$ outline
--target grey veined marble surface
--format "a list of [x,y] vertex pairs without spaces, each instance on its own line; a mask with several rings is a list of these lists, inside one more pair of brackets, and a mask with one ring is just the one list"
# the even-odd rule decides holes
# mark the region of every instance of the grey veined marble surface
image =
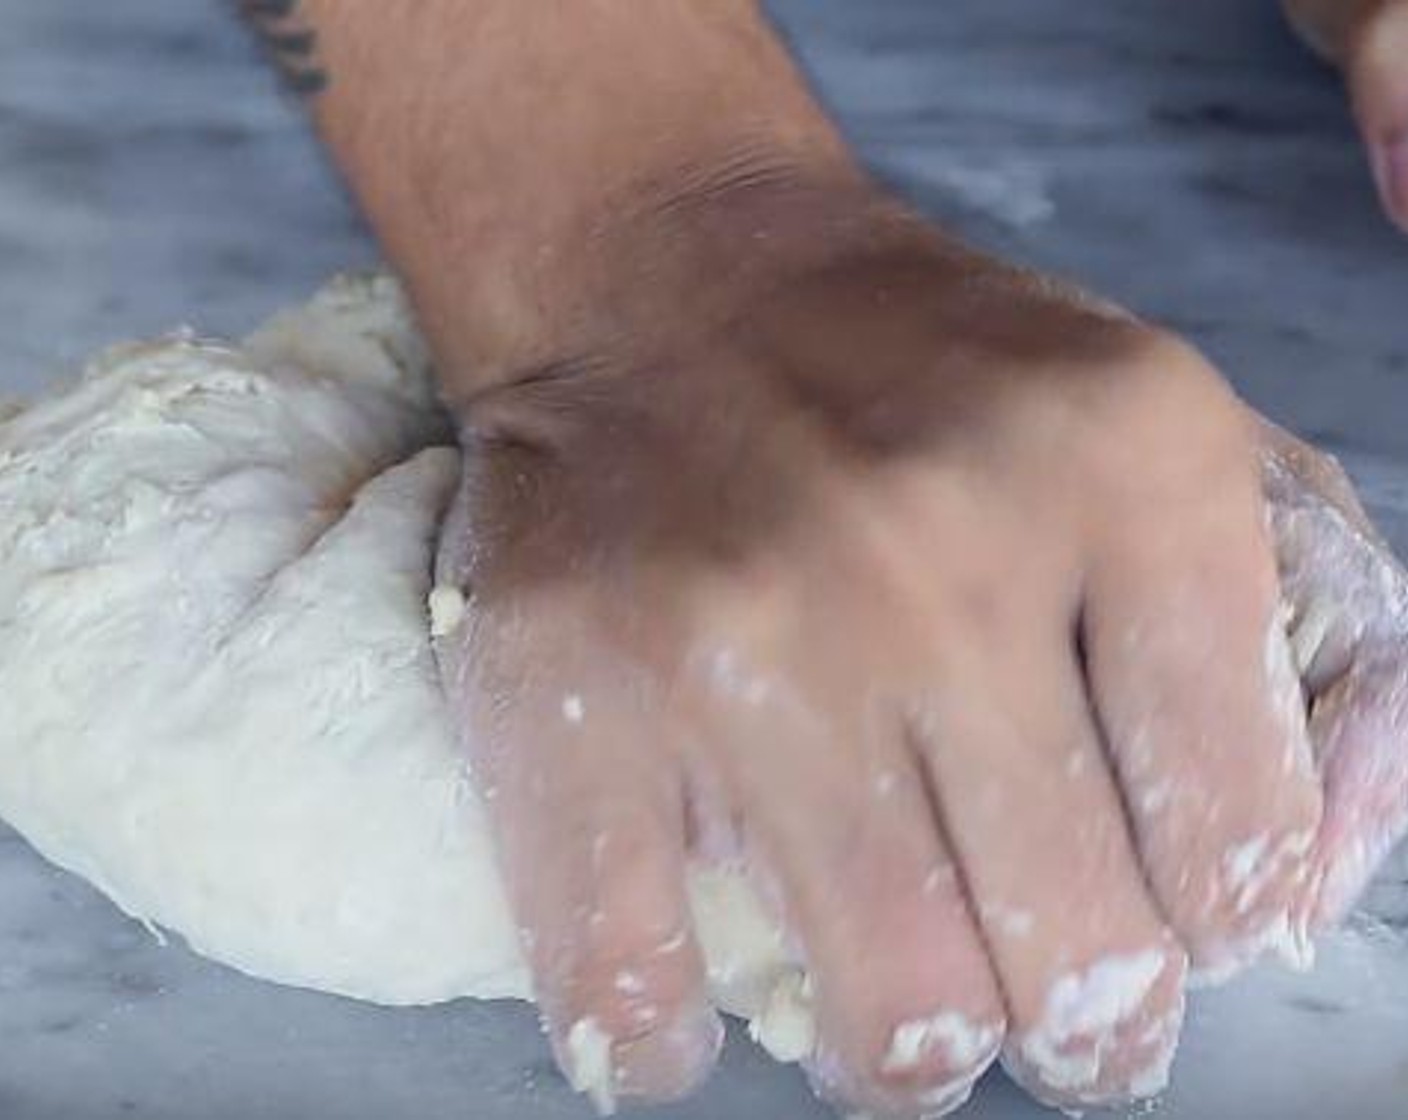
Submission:
[[[825,96],[877,169],[980,244],[1071,276],[1193,336],[1263,410],[1343,454],[1399,548],[1408,551],[1408,246],[1379,217],[1335,81],[1289,41],[1269,0],[780,0],[772,5]],[[235,332],[312,289],[328,272],[374,261],[374,249],[304,131],[216,0],[0,0],[0,393],[34,391],[99,345],[192,321],[208,332]],[[527,1009],[462,1003],[422,1010],[387,1010],[263,984],[198,960],[177,943],[163,945],[76,880],[45,867],[17,837],[0,833],[0,1119],[13,1120],[388,1118],[545,1120],[587,1115],[554,1074]],[[1223,991],[1197,997],[1174,1089],[1156,1113],[1172,1120],[1406,1120],[1408,1101],[1408,859],[1380,883],[1370,908],[1381,918],[1329,944],[1309,977],[1266,970]],[[693,1103],[655,1113],[663,1119],[825,1117],[794,1074],[769,1064],[736,1038],[711,1086]],[[971,1116],[1008,1119],[1042,1115],[996,1077],[981,1091]]]

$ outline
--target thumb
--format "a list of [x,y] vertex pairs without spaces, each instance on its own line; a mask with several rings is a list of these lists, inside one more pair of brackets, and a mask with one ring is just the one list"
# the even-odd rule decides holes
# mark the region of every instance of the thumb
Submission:
[[1357,25],[1348,50],[1347,75],[1356,117],[1367,146],[1374,175],[1386,210],[1398,226],[1408,233],[1408,0],[1391,0],[1377,7]]

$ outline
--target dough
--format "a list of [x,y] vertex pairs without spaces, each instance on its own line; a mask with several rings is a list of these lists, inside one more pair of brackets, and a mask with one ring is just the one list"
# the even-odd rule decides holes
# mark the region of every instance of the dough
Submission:
[[[200,953],[259,977],[389,1004],[427,1003],[462,996],[528,998],[531,990],[496,868],[485,813],[451,734],[430,643],[430,573],[439,520],[458,474],[458,456],[433,396],[424,349],[391,280],[367,277],[336,281],[306,307],[277,317],[237,348],[181,336],[107,352],[71,385],[0,423],[0,813],[47,857],[89,880],[135,918],[179,933]],[[701,871],[692,884],[697,921],[719,1001],[749,1018],[766,1044],[771,1023],[784,1025],[778,1048],[795,1056],[796,1012],[777,1003],[804,991],[774,929],[739,876]],[[457,623],[454,591],[434,594],[437,627]]]

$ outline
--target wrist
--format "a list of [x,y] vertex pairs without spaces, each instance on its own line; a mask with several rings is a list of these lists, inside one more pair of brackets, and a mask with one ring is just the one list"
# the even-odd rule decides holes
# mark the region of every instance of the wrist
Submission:
[[690,240],[694,217],[670,221],[694,199],[780,179],[861,181],[843,143],[766,24],[755,0],[668,0],[641,6],[598,0],[539,6],[512,0],[424,0],[412,5],[345,5],[336,0],[305,0],[329,84],[314,104],[317,120],[390,258],[406,281],[454,396],[464,396],[534,366],[561,359],[601,319],[643,268],[677,272],[672,236]]
[[726,315],[753,291],[778,282],[780,276],[825,258],[886,224],[912,223],[897,204],[879,192],[841,149],[804,151],[740,139],[735,145],[701,149],[668,166],[640,167],[618,184],[574,192],[562,210],[497,231],[475,231],[473,214],[448,213],[435,242],[393,254],[441,363],[443,387],[452,404],[549,367],[642,357],[663,343],[673,345]]
[[752,150],[633,185],[537,255],[543,266],[526,286],[499,287],[503,271],[480,273],[493,286],[486,299],[465,299],[465,285],[444,284],[445,272],[434,272],[416,298],[423,315],[443,306],[443,330],[430,329],[440,361],[449,364],[441,380],[448,402],[457,407],[499,386],[580,367],[601,369],[669,365],[698,342],[766,301],[774,293],[842,258],[939,240],[910,210],[874,185],[849,161],[797,163],[778,153]]

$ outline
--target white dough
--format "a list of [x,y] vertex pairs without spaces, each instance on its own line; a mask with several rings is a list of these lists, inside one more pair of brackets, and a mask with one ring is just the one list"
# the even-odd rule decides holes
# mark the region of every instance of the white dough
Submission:
[[[49,858],[87,878],[133,916],[180,933],[198,952],[260,977],[394,1005],[462,997],[529,997],[529,984],[496,869],[484,811],[452,739],[430,643],[430,573],[439,520],[458,474],[458,455],[434,400],[423,348],[389,279],[338,280],[305,308],[280,317],[237,348],[182,337],[110,351],[77,382],[0,423],[0,813]],[[720,1001],[742,1015],[758,1014],[794,967],[741,877],[702,871],[693,883],[697,923]],[[436,630],[454,629],[464,606],[451,589],[435,595]]]

